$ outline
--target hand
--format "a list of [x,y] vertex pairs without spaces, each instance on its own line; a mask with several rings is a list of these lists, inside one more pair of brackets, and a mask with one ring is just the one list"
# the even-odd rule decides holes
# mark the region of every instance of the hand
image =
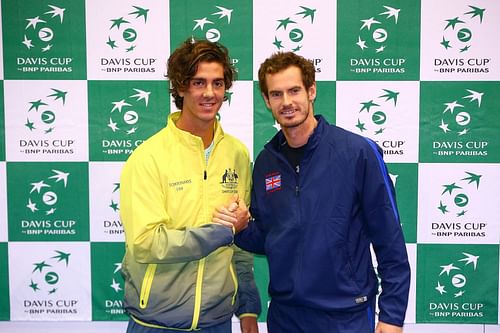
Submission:
[[[234,225],[236,232],[237,233],[241,231],[247,227],[251,217],[248,208],[243,200],[240,200],[238,205],[237,205],[233,211],[236,215],[236,221]],[[233,207],[229,207],[230,210]]]
[[250,316],[246,316],[248,317],[244,317],[240,318],[240,324],[241,332],[244,333],[258,333],[258,329],[257,318]]
[[214,212],[213,215],[212,222],[215,223],[231,228],[233,228],[235,223],[237,223],[236,213],[234,212],[237,208],[237,203],[232,201],[229,205],[225,206],[217,207]]
[[376,333],[402,333],[403,331],[402,327],[397,326],[379,321],[376,327],[375,332]]
[[220,224],[229,227],[234,227],[236,232],[240,231],[247,227],[250,218],[250,214],[246,205],[242,200],[239,200],[238,194],[235,194],[230,200],[228,204],[225,206],[218,207],[213,214],[212,222]]

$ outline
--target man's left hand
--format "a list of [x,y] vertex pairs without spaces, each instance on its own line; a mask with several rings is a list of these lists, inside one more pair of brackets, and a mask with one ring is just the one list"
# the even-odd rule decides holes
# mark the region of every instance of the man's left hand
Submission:
[[402,333],[402,327],[397,326],[379,321],[376,327],[375,332],[376,333]]
[[248,317],[244,317],[240,318],[240,324],[241,332],[244,333],[258,333],[258,331],[257,318],[252,316],[246,316]]

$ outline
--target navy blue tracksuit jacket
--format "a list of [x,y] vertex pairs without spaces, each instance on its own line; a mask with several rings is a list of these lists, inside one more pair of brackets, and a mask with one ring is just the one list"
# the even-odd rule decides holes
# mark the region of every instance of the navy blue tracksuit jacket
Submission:
[[285,139],[282,131],[278,132],[259,155],[254,166],[251,211],[255,221],[235,237],[236,244],[246,250],[268,256],[270,275],[269,293],[273,302],[327,311],[353,312],[363,310],[371,304],[378,291],[378,281],[372,263],[370,248],[371,243],[377,258],[382,290],[379,300],[379,320],[399,326],[403,325],[408,299],[410,272],[405,244],[399,219],[393,184],[389,178],[380,148],[371,140],[329,124],[322,116],[316,116],[319,124],[306,145],[298,174],[280,151]]

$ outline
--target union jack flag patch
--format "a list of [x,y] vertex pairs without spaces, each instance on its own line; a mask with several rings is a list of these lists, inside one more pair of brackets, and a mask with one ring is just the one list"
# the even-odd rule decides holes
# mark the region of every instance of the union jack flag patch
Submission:
[[268,176],[267,175],[265,180],[266,192],[272,192],[277,191],[281,189],[281,174],[272,174]]

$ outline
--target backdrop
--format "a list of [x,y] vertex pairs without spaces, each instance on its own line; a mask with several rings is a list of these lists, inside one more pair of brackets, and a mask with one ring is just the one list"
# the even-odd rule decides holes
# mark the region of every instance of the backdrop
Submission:
[[[341,0],[337,1],[287,0],[271,1],[119,0],[1,0],[0,123],[0,318],[0,326],[13,331],[25,322],[35,322],[35,328],[56,327],[67,333],[78,321],[88,332],[107,323],[122,322],[114,327],[119,332],[127,318],[122,309],[123,283],[120,273],[124,237],[119,215],[119,175],[124,161],[140,143],[164,126],[168,114],[175,109],[169,95],[164,65],[171,51],[189,36],[221,42],[228,47],[239,76],[219,116],[225,130],[243,140],[255,158],[269,138],[279,130],[258,91],[256,73],[261,62],[275,51],[293,51],[311,60],[315,65],[318,83],[315,112],[342,127],[375,140],[382,147],[396,191],[412,269],[411,295],[406,320],[407,331],[428,332],[433,323],[445,323],[436,327],[456,332],[499,332],[500,154],[500,53],[498,43],[500,28],[500,1],[449,0]],[[255,271],[263,302],[267,306],[267,267],[264,257],[256,257]],[[266,310],[258,320],[265,322]]]

